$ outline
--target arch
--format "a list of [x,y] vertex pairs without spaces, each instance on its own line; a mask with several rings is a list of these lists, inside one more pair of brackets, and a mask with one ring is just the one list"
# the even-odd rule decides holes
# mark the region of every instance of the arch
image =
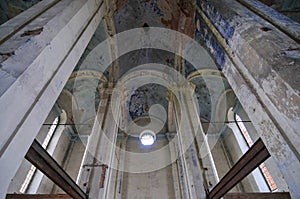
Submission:
[[65,112],[65,114],[64,114],[68,122],[72,123],[74,119],[73,120],[74,115],[72,114],[74,114],[73,110],[77,110],[78,107],[77,102],[75,98],[71,92],[69,90],[63,89],[56,102],[63,112]]
[[227,81],[223,73],[218,70],[214,69],[201,69],[203,70],[199,70],[195,71],[189,75],[188,76],[187,78],[189,81],[195,78],[202,76],[212,76],[222,78],[222,79]]
[[99,80],[103,82],[107,82],[108,81],[107,79],[102,72],[97,71],[93,70],[80,70],[76,71],[72,72],[72,73],[69,78],[68,81],[73,81],[77,79],[94,78]]
[[[206,121],[207,125],[206,132],[211,131],[208,133],[216,133],[220,131],[223,127],[225,122],[228,121],[227,114],[230,107],[234,105],[235,95],[229,85],[224,75],[221,71],[214,69],[201,69],[203,70],[198,70],[190,74],[187,78],[189,82],[193,82],[193,84],[197,84],[195,82],[206,85],[196,85],[195,92],[204,92],[205,88],[201,88],[201,90],[198,90],[197,87],[203,87],[207,86],[212,88],[206,88],[206,93],[198,93],[198,95],[206,95],[204,100],[201,97],[200,101],[201,105],[206,107],[202,107],[206,112],[210,111],[210,117],[207,118],[203,117],[203,113],[200,109],[200,117],[202,121]],[[223,84],[218,88],[213,84],[215,84]],[[200,77],[202,82],[196,80]],[[206,99],[206,103],[202,102]]]

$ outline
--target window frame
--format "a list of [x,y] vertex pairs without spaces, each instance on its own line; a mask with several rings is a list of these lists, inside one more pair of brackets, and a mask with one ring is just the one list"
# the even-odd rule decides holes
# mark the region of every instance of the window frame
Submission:
[[[236,113],[234,113],[234,120],[237,127],[238,127],[239,131],[244,139],[244,140],[249,148],[254,144],[253,140],[252,140],[248,131],[241,117]],[[259,170],[261,173],[268,187],[270,192],[275,192],[279,189],[278,188],[272,177],[265,164],[266,163],[263,163],[259,165]]]
[[[57,130],[60,123],[60,116],[57,116],[53,121],[49,128],[49,129],[43,141],[42,146],[46,150],[49,145]],[[37,171],[37,168],[33,165],[31,165],[31,166],[27,173],[23,182],[20,187],[19,192],[23,194],[27,193],[27,191],[31,184],[34,178]]]

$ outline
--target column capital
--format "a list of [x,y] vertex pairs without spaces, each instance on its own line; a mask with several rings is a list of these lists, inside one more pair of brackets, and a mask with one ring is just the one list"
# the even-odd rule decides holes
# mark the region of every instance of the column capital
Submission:
[[180,92],[182,93],[185,92],[185,93],[188,92],[193,93],[195,89],[196,85],[191,82],[184,82],[180,83],[174,84],[169,87],[167,91],[167,100],[170,101],[170,100],[175,93],[175,95]]

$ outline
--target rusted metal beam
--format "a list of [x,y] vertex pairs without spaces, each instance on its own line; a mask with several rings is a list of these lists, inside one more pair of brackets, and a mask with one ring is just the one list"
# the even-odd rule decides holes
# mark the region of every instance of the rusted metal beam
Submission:
[[30,162],[42,172],[50,179],[74,199],[85,199],[89,198],[87,196],[82,190],[73,180],[60,166],[48,153],[35,139],[34,141],[26,155],[25,158]]
[[69,195],[65,194],[7,194],[6,197],[6,199],[72,199]]
[[244,178],[269,157],[270,157],[270,155],[263,142],[260,137],[253,145],[239,160],[229,171],[221,180],[211,191],[208,196],[211,199],[216,199],[220,198],[224,195],[230,190]]
[[228,193],[222,198],[227,199],[258,199],[256,198],[263,199],[289,199],[291,198],[289,193],[287,192],[277,192],[275,193]]

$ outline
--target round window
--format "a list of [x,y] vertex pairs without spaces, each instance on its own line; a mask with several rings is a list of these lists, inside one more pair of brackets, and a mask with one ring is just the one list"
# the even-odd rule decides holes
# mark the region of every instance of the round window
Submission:
[[152,144],[155,142],[156,138],[155,133],[153,131],[149,130],[144,130],[140,135],[139,137],[142,144],[146,146],[154,145]]

